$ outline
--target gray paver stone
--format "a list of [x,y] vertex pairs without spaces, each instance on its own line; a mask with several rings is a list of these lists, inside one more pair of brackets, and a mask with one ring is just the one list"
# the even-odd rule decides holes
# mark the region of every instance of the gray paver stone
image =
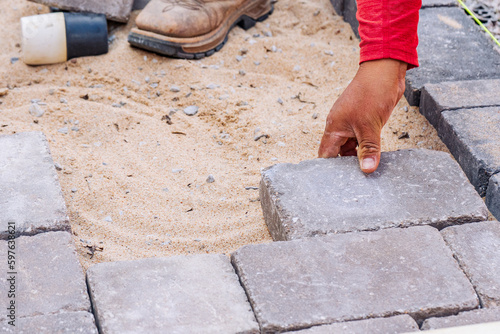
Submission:
[[437,7],[457,7],[458,4],[456,0],[422,0],[422,8]]
[[178,256],[167,258],[154,258],[139,260],[97,264],[87,270],[87,280],[99,328],[102,334],[113,333],[257,333],[259,329],[246,296],[227,257],[223,255],[196,255],[192,256]]
[[492,44],[469,17],[458,7],[438,7],[436,8],[427,8],[420,10],[419,35],[419,42],[418,49],[420,67],[409,70],[406,76],[406,88],[405,95],[410,105],[419,105],[420,99],[420,90],[425,84],[449,81],[457,81],[496,78],[500,78],[500,54],[494,50]]
[[441,120],[438,129],[438,134],[458,162],[473,185],[481,196],[485,195],[490,177],[494,174],[500,171],[500,107],[491,107],[487,108],[475,108],[443,111]]
[[330,1],[332,4],[337,15],[342,16],[343,16],[344,0],[330,0]]
[[500,174],[494,174],[490,179],[488,185],[486,196],[486,204],[489,210],[495,218],[500,219]]
[[150,0],[135,0],[133,4],[133,10],[141,10],[148,4]]
[[479,223],[450,227],[443,230],[442,234],[446,242],[450,247],[461,268],[469,278],[479,296],[482,305],[486,307],[500,306],[500,223],[497,221],[489,221]]
[[343,9],[343,14],[344,20],[350,24],[352,29],[354,33],[357,38],[360,38],[358,29],[359,27],[359,23],[356,17],[357,9],[357,4],[356,0],[344,0]]
[[478,307],[478,299],[471,284],[459,267],[438,231],[428,225],[403,229],[389,229],[373,232],[350,233],[266,244],[245,246],[232,254],[232,262],[246,291],[262,331],[267,332],[302,329],[317,325],[376,317],[384,317],[401,314],[408,314],[417,319],[440,315],[447,315]]
[[30,0],[30,1],[69,11],[80,12],[87,12],[101,14],[105,14],[108,19],[111,20],[121,22],[126,22],[129,20],[130,14],[134,0],[107,0],[103,1],[95,0],[84,0],[86,1],[78,0]]
[[71,230],[65,204],[46,138],[41,132],[28,132],[5,136],[0,136],[0,239],[6,239],[8,235],[8,222],[16,222],[16,235],[23,234],[34,234],[47,231],[62,230]]
[[326,334],[337,333],[360,334],[395,334],[419,331],[418,324],[408,315],[401,315],[387,318],[379,318],[369,319],[349,322],[330,324],[332,325],[315,326],[311,328],[294,332],[294,334]]
[[495,308],[481,309],[464,312],[462,312],[457,315],[449,316],[450,317],[430,318],[425,320],[422,325],[422,330],[427,330],[443,328],[469,325],[490,322],[500,321],[500,307],[493,307]]
[[440,228],[451,225],[487,219],[487,208],[458,165],[448,153],[419,149],[382,153],[381,162],[377,171],[370,175],[362,174],[356,157],[344,157],[333,159],[316,159],[295,164],[277,164],[263,171],[260,189],[260,197],[266,223],[274,240],[290,240],[322,234],[370,230],[393,227],[404,227],[427,224]]
[[458,109],[465,109],[477,107],[500,106],[500,96],[498,93],[500,90],[500,80],[494,79],[488,80],[473,80],[467,81],[445,82],[425,85],[422,90],[420,104],[420,111],[436,129],[438,128],[441,117],[441,113],[445,110]]
[[22,334],[75,334],[79,333],[86,334],[98,334],[92,313],[80,311],[81,312],[73,312],[22,318],[16,320],[16,325],[14,328],[6,322],[0,324],[0,332],[7,334],[11,333]]
[[[0,279],[0,291],[6,292],[0,296],[0,305],[2,309],[6,310],[11,300],[15,300],[17,318],[51,314],[60,312],[83,311],[90,311],[90,303],[82,269],[78,260],[70,232],[48,232],[34,236],[25,236],[14,239],[15,243],[15,268],[8,268],[7,259],[8,241],[0,241],[0,256],[5,260],[1,267],[4,273],[9,279],[13,276],[7,273],[15,270],[15,299],[9,299],[7,293],[11,288],[12,281]],[[0,312],[0,321],[7,320],[7,312]]]

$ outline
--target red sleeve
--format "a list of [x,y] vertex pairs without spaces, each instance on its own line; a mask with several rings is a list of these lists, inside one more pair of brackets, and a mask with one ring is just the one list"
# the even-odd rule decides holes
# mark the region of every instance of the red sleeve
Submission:
[[408,69],[419,66],[418,61],[417,49],[418,41],[417,29],[419,18],[419,10],[421,6],[421,0],[357,0],[357,18],[359,22],[359,34],[361,39],[360,46],[360,63],[371,60],[390,58],[404,61],[410,65]]

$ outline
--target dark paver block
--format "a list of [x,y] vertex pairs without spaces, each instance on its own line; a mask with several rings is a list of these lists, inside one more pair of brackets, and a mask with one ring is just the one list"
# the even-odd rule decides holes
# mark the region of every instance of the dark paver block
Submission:
[[87,270],[87,279],[96,317],[101,333],[257,333],[259,329],[244,292],[227,257],[222,255],[197,255],[193,256],[179,256],[167,258],[153,258],[140,260],[97,264]]
[[379,318],[333,324],[329,325],[317,326],[311,327],[313,328],[292,332],[295,334],[325,334],[338,333],[361,334],[394,334],[412,332],[420,330],[417,324],[409,315],[401,315],[387,318]]
[[[48,232],[30,237],[25,236],[15,239],[15,277],[16,289],[15,301],[17,318],[52,314],[60,312],[85,311],[90,311],[90,304],[83,272],[77,257],[70,232]],[[0,284],[0,290],[5,292],[0,297],[0,306],[5,311],[10,301],[7,292],[11,287],[10,282],[3,277],[11,278],[12,268],[7,267],[7,255],[8,245],[7,241],[0,241],[0,256],[5,260],[1,267],[3,274]],[[6,320],[7,312],[0,312],[0,321]]]
[[500,306],[500,223],[496,221],[488,221],[479,223],[450,227],[443,230],[442,234],[446,242],[450,247],[454,255],[463,270],[469,278],[477,292],[483,306],[487,307]]
[[357,4],[356,0],[344,0],[343,9],[343,14],[344,20],[350,24],[352,29],[354,33],[357,38],[360,38],[358,29],[359,27],[359,23],[356,17],[357,11]]
[[422,91],[420,103],[420,111],[429,121],[437,129],[441,118],[441,114],[444,110],[465,109],[477,107],[500,106],[500,96],[498,93],[500,90],[500,80],[494,79],[488,80],[473,80],[467,81],[445,82],[425,85]]
[[457,1],[453,0],[422,0],[422,8],[437,7],[457,7]]
[[473,185],[481,196],[485,195],[490,177],[494,174],[500,171],[500,107],[492,107],[488,108],[477,108],[443,111],[441,120],[438,129],[438,134],[458,162]]
[[486,196],[486,204],[490,212],[498,219],[500,219],[500,174],[494,174],[490,179],[488,185]]
[[132,10],[141,10],[148,4],[150,0],[135,0],[133,4]]
[[79,333],[86,334],[98,334],[98,332],[94,322],[94,318],[92,314],[88,312],[70,312],[51,315],[46,315],[16,319],[16,326],[14,327],[5,322],[0,325],[0,332],[6,334],[10,333],[23,334],[75,334]]
[[457,81],[483,79],[500,78],[500,54],[494,50],[492,44],[469,17],[458,7],[439,7],[437,8],[425,8],[420,11],[419,34],[419,41],[418,50],[420,67],[408,71],[406,78],[406,90],[405,95],[410,105],[419,105],[420,97],[420,90],[425,84],[449,81]]
[[444,328],[450,327],[463,326],[482,323],[500,321],[500,307],[494,307],[496,308],[480,309],[466,312],[462,312],[457,315],[447,317],[435,318],[430,318],[425,320],[422,325],[422,329],[426,330]]
[[29,0],[31,1],[53,7],[69,11],[80,12],[88,12],[101,14],[105,14],[108,19],[120,22],[126,22],[128,21],[134,0],[107,0],[103,1],[95,0],[84,0],[86,1],[78,0]]
[[373,232],[352,233],[257,245],[244,246],[232,255],[232,261],[246,291],[262,330],[266,332],[300,329],[328,323],[378,317],[383,317],[407,313],[416,319],[422,319],[433,316],[454,314],[459,311],[472,309],[478,307],[478,299],[469,281],[459,267],[437,229],[427,226],[402,229],[390,229]]
[[6,239],[8,235],[8,222],[16,222],[16,234],[34,234],[42,232],[58,230],[69,230],[70,226],[64,201],[46,138],[41,132],[28,132],[5,136],[0,136],[0,239]]
[[343,16],[344,0],[330,0],[330,1],[332,4],[337,15],[342,16]]
[[375,173],[367,175],[360,171],[356,157],[343,157],[335,159],[316,159],[295,164],[278,164],[263,171],[260,189],[260,197],[266,223],[274,240],[290,240],[322,234],[369,230],[393,227],[403,227],[428,224],[440,228],[454,224],[484,220],[488,217],[486,207],[457,164],[448,153],[425,150],[402,150],[382,153],[381,164]]

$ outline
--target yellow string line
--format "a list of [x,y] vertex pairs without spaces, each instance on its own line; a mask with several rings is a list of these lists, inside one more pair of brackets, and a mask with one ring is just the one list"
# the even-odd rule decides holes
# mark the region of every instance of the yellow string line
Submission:
[[470,16],[472,16],[476,23],[482,27],[495,42],[499,47],[500,45],[500,43],[495,37],[484,25],[474,14],[463,2],[462,0],[457,0],[460,4],[466,11]]

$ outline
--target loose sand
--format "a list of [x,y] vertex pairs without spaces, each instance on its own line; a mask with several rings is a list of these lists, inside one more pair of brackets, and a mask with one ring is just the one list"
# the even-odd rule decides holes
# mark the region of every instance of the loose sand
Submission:
[[[226,46],[212,57],[197,61],[170,59],[130,47],[126,40],[137,13],[133,15],[128,25],[119,26],[110,33],[114,38],[107,55],[79,59],[56,65],[33,67],[26,65],[20,60],[12,64],[10,58],[22,56],[19,18],[48,12],[48,8],[23,0],[3,0],[2,5],[2,47],[0,51],[0,88],[9,87],[8,94],[0,98],[0,136],[23,131],[43,131],[49,139],[53,160],[63,168],[58,173],[71,220],[72,229],[82,265],[86,268],[93,263],[188,253],[229,253],[244,245],[272,241],[263,219],[257,191],[246,187],[258,187],[261,169],[279,162],[296,162],[315,158],[329,108],[355,75],[359,58],[358,42],[348,24],[335,14],[328,0],[280,0],[271,18],[247,31],[237,28],[231,32]],[[419,112],[401,99],[383,133],[383,151],[415,147],[446,150],[433,129]],[[45,113],[41,118],[29,114],[32,99],[40,99]],[[189,105],[199,106],[196,116],[186,116],[182,110]],[[179,86],[181,92],[170,92],[171,85]],[[403,132],[408,132],[409,138],[397,139]],[[170,114],[172,125],[161,118]],[[262,134],[269,135],[255,142],[254,137]],[[205,182],[211,173],[216,182]]]

